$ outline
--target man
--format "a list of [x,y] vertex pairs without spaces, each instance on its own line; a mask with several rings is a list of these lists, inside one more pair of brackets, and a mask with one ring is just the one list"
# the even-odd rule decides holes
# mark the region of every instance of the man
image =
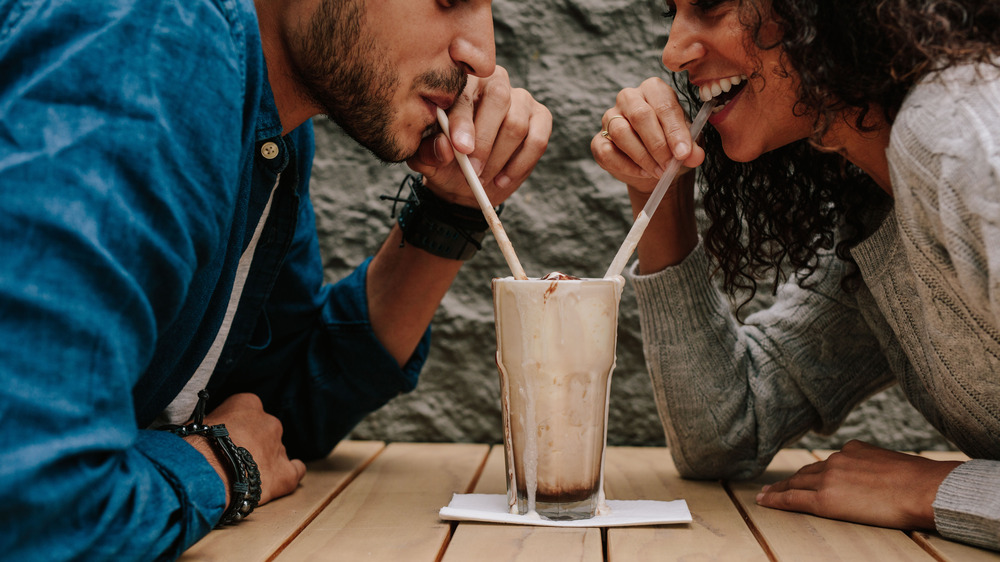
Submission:
[[[550,114],[495,66],[490,0],[258,0],[110,1],[98,2],[0,0],[0,390],[0,551],[12,559],[172,559],[218,524],[239,521],[255,506],[294,491],[305,470],[301,460],[324,456],[367,413],[414,386],[429,345],[429,320],[477,237],[487,230],[444,135],[434,130],[436,107],[448,108],[455,147],[471,159],[496,205],[521,185],[544,151],[551,128]],[[423,178],[399,225],[374,257],[336,285],[325,285],[307,187],[314,142],[309,118],[325,113],[383,161],[407,161]],[[458,244],[434,239],[442,231],[460,234]]]

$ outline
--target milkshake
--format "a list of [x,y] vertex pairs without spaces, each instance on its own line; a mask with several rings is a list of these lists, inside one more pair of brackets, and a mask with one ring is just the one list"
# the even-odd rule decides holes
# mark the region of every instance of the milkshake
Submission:
[[606,438],[610,376],[615,364],[618,307],[624,279],[578,279],[555,273],[541,279],[494,279],[493,284],[497,340],[497,362],[500,374],[504,437],[508,482],[508,500],[511,512],[560,520],[590,518],[604,509],[603,466]]

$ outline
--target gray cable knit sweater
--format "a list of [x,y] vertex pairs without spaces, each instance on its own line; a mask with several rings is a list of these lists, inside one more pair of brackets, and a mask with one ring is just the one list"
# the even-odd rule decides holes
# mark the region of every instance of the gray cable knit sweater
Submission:
[[1000,550],[1000,75],[995,69],[967,66],[950,69],[912,89],[892,128],[888,157],[895,201],[873,233],[852,250],[866,285],[860,292],[846,293],[839,288],[845,265],[829,254],[807,289],[790,282],[779,289],[775,305],[749,316],[742,325],[735,320],[728,301],[709,280],[710,263],[701,245],[680,264],[649,276],[629,275],[638,296],[645,354],[659,411],[676,464],[683,475],[707,478],[748,478],[763,470],[778,450],[810,430],[833,432],[858,402],[890,384],[897,382],[915,407],[949,439],[974,459],[954,470],[939,489],[934,505],[937,528],[945,537]]

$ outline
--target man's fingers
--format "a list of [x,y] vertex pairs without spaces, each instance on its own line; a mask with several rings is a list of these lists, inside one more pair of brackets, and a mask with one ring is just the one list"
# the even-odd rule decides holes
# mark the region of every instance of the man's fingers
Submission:
[[414,156],[407,160],[407,165],[415,172],[422,174],[431,181],[435,177],[438,169],[443,168],[455,160],[454,151],[448,138],[442,133],[438,133],[423,140]]
[[516,107],[512,105],[512,90],[506,70],[498,66],[493,75],[489,79],[477,81],[474,129],[475,133],[475,148],[470,154],[470,162],[475,170],[487,183],[502,166],[520,143],[520,139],[513,138],[526,132],[528,117],[524,107]]
[[[496,161],[501,167],[495,176],[491,176],[491,166],[487,167],[485,178],[492,179],[495,186],[503,190],[509,190],[521,184],[528,177],[547,148],[552,129],[552,116],[548,109],[534,100],[526,90],[514,90],[514,96],[518,99],[516,106],[522,108],[513,119],[523,120],[523,124],[514,122],[509,124],[505,122],[502,132],[498,137],[494,150],[501,155]],[[495,164],[492,157],[489,164]]]
[[476,158],[480,157],[480,151],[489,141],[491,145],[489,151],[481,156],[485,159],[485,164],[479,174],[483,182],[487,184],[494,179],[497,174],[508,165],[515,153],[519,151],[529,132],[531,119],[530,110],[527,106],[512,105],[494,137],[488,141],[477,140],[477,148],[473,155]]
[[465,91],[459,95],[452,107],[448,109],[448,117],[451,141],[456,150],[464,154],[471,154],[475,148],[475,121],[474,117],[475,107],[475,100],[467,87]]
[[761,492],[768,493],[778,493],[796,489],[817,491],[822,484],[822,476],[826,467],[824,460],[801,467],[795,474],[788,478],[763,487]]

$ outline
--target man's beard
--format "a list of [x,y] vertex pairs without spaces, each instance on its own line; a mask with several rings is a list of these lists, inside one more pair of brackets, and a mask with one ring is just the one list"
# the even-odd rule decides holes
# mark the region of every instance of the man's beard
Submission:
[[[392,105],[393,96],[400,86],[398,73],[386,61],[386,53],[362,27],[364,20],[363,6],[359,0],[326,0],[319,6],[306,35],[292,40],[292,69],[303,93],[352,138],[384,162],[401,162],[412,156],[416,148],[406,149],[392,130],[397,111]],[[467,75],[457,67],[451,72],[428,72],[418,77],[415,86],[425,88],[431,92],[449,92],[456,96],[463,91],[467,81]]]

